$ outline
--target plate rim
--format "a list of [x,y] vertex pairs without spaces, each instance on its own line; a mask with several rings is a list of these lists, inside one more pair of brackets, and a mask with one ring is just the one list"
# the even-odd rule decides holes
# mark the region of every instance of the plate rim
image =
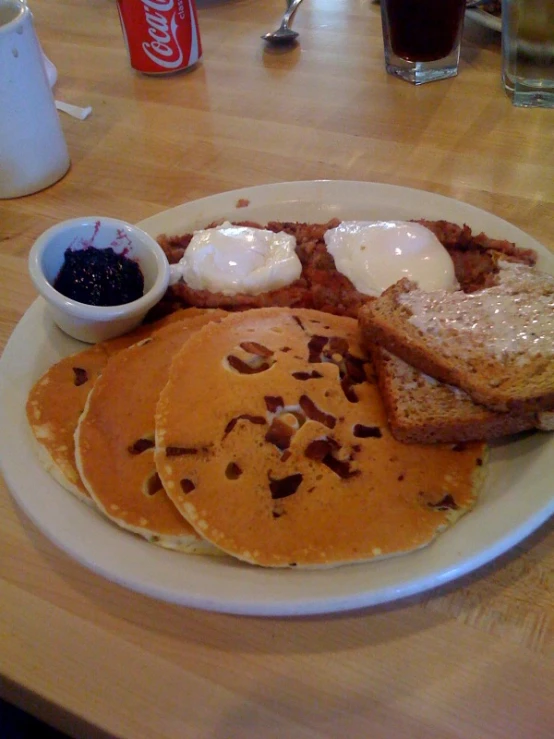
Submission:
[[[295,595],[267,600],[254,594],[250,599],[222,598],[180,591],[139,579],[130,580],[128,575],[106,570],[105,566],[60,540],[52,532],[29,503],[29,497],[18,490],[19,480],[7,453],[9,447],[0,447],[0,466],[11,495],[33,522],[54,544],[75,560],[97,574],[124,587],[163,601],[205,610],[252,616],[290,616],[324,614],[375,606],[426,592],[469,573],[496,558],[523,540],[554,514],[554,496],[502,537],[496,539],[470,557],[455,557],[450,568],[433,567],[417,577],[401,577],[376,591],[370,589],[353,593],[347,590],[334,595],[324,591],[313,593],[306,599],[297,588]],[[409,195],[415,193],[436,203],[448,203],[468,214],[479,214],[498,224],[505,224],[510,232],[522,234],[527,245],[531,244],[554,262],[554,258],[549,250],[513,224],[470,204],[429,191],[382,183],[350,180],[309,180],[303,181],[274,183],[230,190],[176,206],[137,223],[147,231],[171,212],[176,217],[203,204],[209,208],[215,205],[228,206],[242,197],[261,194],[266,197],[279,192],[323,189],[331,191],[360,187],[369,192],[377,188],[381,193]],[[4,416],[7,387],[6,366],[27,323],[39,320],[48,324],[45,305],[41,298],[37,298],[17,325],[7,343],[0,361],[0,406],[0,430],[7,421]],[[302,582],[306,573],[317,580],[327,580],[340,570],[355,569],[369,572],[381,563],[375,561],[326,570],[272,571],[234,563],[233,570],[262,573],[262,577],[247,577],[247,581],[278,582],[284,574]],[[115,528],[59,487],[71,506],[79,506],[118,536],[126,539],[130,546],[124,546],[125,551],[148,550],[152,560],[163,562],[165,557],[156,554],[180,557],[185,555],[163,552],[153,553],[151,545]],[[428,552],[464,522],[464,518],[421,553]],[[412,560],[418,553],[382,560],[383,564]],[[38,476],[59,488],[41,468]],[[468,516],[475,516],[476,509]],[[32,440],[27,428],[28,439]],[[295,202],[302,202],[301,196]]]
[[497,32],[502,33],[502,21],[501,17],[492,14],[480,8],[470,8],[466,10],[466,15],[479,24]]

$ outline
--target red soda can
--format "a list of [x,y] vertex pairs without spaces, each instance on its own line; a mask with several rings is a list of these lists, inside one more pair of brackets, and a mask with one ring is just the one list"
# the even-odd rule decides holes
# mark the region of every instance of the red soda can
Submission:
[[147,74],[167,74],[185,69],[195,64],[201,57],[202,51],[195,0],[117,0],[118,9],[125,42],[129,53],[131,65],[135,70]]

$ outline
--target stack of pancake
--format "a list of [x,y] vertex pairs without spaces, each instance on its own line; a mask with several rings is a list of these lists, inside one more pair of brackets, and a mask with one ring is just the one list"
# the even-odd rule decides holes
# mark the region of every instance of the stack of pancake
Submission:
[[370,359],[360,345],[357,320],[307,309],[263,308],[228,314],[222,311],[183,310],[162,321],[62,360],[40,379],[30,393],[26,411],[45,465],[61,484],[95,507],[117,525],[155,544],[190,553],[224,553],[251,563],[271,567],[332,566],[409,552],[424,546],[474,505],[484,472],[485,444],[478,442],[465,444],[405,445],[391,436]]

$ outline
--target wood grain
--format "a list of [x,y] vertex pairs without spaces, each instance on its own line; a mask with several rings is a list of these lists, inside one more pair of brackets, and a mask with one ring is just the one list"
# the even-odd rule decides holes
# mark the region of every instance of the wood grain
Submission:
[[[72,158],[71,170],[61,182],[43,192],[16,200],[0,201],[0,347],[35,297],[26,269],[27,253],[38,234],[61,219],[94,213],[136,221],[183,202],[225,190],[271,182],[323,178],[374,181],[411,186],[451,196],[483,208],[516,224],[554,251],[554,123],[550,111],[514,109],[501,88],[499,35],[467,21],[458,78],[415,88],[384,73],[379,7],[366,0],[306,0],[295,19],[301,45],[287,52],[265,50],[259,35],[275,26],[284,4],[273,0],[200,0],[198,4],[204,55],[201,65],[187,73],[161,78],[144,77],[130,70],[114,0],[44,0],[31,4],[40,39],[59,72],[57,98],[94,109],[85,122],[61,118]],[[0,489],[0,693],[77,737],[248,739],[257,737],[411,739],[546,739],[554,735],[554,533],[551,522],[498,561],[445,588],[394,605],[339,616],[282,620],[235,617],[189,610],[147,599],[101,579],[57,550],[16,507],[2,481]]]

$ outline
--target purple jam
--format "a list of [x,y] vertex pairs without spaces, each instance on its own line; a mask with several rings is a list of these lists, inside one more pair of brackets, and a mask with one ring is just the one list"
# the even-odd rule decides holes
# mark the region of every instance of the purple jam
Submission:
[[122,254],[118,254],[110,247],[103,249],[90,246],[80,250],[66,249],[63,264],[53,284],[54,288],[66,297],[85,304],[97,306],[114,306],[131,302],[143,296],[144,292],[144,278],[138,263]]

